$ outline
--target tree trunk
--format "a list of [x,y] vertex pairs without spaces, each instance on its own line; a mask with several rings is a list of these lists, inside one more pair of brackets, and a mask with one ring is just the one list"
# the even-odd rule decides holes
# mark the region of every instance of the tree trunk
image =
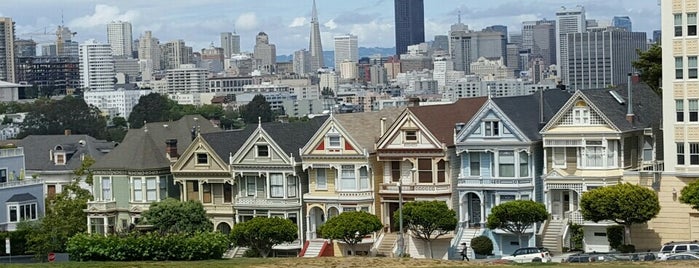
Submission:
[[429,239],[425,242],[427,242],[427,245],[429,254],[429,258],[432,259],[433,259],[432,243],[432,241],[433,240]]
[[519,233],[521,234],[518,234],[518,241],[521,249],[521,247],[528,247],[528,242],[527,245],[524,245],[522,238],[523,238],[523,234]]
[[625,244],[631,244],[631,239],[630,230],[631,226],[630,224],[628,225],[624,225],[625,236],[624,239]]
[[260,249],[259,252],[261,257],[263,258],[267,258],[267,257],[269,254],[270,250],[264,249]]
[[355,245],[356,244],[348,244],[349,246],[351,256],[356,256]]

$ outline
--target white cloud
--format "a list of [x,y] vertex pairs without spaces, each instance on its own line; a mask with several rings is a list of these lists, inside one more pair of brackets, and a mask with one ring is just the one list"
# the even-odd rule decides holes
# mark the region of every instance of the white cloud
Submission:
[[258,27],[259,23],[256,14],[253,12],[246,12],[248,13],[243,13],[239,15],[235,22],[236,29],[245,30],[254,30]]
[[119,7],[99,4],[95,6],[93,14],[88,15],[74,19],[68,24],[70,27],[81,28],[91,28],[105,25],[112,21],[127,21],[131,22],[135,19],[140,15],[138,11],[131,10],[121,13]]
[[394,46],[394,30],[393,21],[384,21],[375,20],[364,24],[355,24],[351,26],[349,32],[358,36],[358,40],[361,46],[373,47],[376,46],[389,47]]
[[326,26],[327,28],[332,30],[337,28],[339,26],[335,23],[334,19],[332,19],[330,20],[324,24],[325,28]]
[[306,25],[306,18],[304,17],[298,17],[294,18],[290,25],[287,27],[291,28],[296,27],[300,27]]

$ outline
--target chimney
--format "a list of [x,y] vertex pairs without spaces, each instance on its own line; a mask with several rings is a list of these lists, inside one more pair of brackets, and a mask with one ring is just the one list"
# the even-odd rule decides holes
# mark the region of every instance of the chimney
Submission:
[[408,99],[408,107],[416,107],[420,105],[420,98],[416,97],[412,97]]
[[641,79],[640,74],[636,73],[633,73],[632,77],[631,78],[632,84],[636,85],[636,84],[640,83]]
[[165,143],[166,143],[166,157],[171,160],[176,160],[179,156],[177,148],[177,139],[167,139]]
[[385,121],[388,119],[384,117],[383,117],[379,120],[381,120],[380,127],[380,135],[383,136],[385,132]]
[[65,129],[64,131],[64,135],[66,136],[70,136],[72,133],[71,129]]
[[633,101],[632,96],[633,98],[632,89],[632,73],[628,73],[627,80],[627,91],[628,95],[627,100],[627,110],[626,119],[628,122],[633,124],[634,118],[635,117],[633,109]]

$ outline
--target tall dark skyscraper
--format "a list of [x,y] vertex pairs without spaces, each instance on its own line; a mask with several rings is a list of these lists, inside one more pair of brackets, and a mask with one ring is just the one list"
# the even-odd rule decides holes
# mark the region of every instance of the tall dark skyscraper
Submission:
[[424,7],[423,0],[394,0],[395,33],[396,47],[396,53],[398,56],[407,52],[407,46],[422,43],[425,41],[424,26]]

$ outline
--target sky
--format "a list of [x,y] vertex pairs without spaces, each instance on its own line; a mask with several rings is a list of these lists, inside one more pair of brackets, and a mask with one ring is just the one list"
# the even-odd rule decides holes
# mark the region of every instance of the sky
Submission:
[[[197,52],[213,43],[220,47],[220,32],[235,31],[241,36],[241,50],[252,51],[257,33],[266,32],[269,36],[270,42],[276,45],[278,55],[287,55],[303,48],[308,49],[312,0],[122,0],[116,1],[90,0],[0,0],[0,16],[12,17],[16,25],[16,36],[20,39],[33,39],[41,44],[54,40],[56,27],[62,23],[78,34],[73,38],[79,42],[91,39],[107,43],[106,24],[115,20],[130,21],[133,26],[133,38],[137,39],[144,31],[149,30],[163,43],[171,40],[182,39]],[[570,7],[581,5],[585,7],[587,18],[611,21],[613,16],[629,16],[633,24],[633,30],[647,32],[650,39],[653,30],[660,29],[660,7],[657,0],[490,0],[424,0],[426,41],[433,40],[434,35],[447,35],[450,25],[457,21],[457,14],[461,12],[462,22],[472,29],[479,30],[490,25],[507,25],[510,33],[521,31],[521,22],[546,18],[551,20],[555,19],[555,12],[563,6]],[[333,50],[333,36],[350,33],[358,36],[359,47],[395,47],[394,36],[393,0],[316,0],[324,50]]]

